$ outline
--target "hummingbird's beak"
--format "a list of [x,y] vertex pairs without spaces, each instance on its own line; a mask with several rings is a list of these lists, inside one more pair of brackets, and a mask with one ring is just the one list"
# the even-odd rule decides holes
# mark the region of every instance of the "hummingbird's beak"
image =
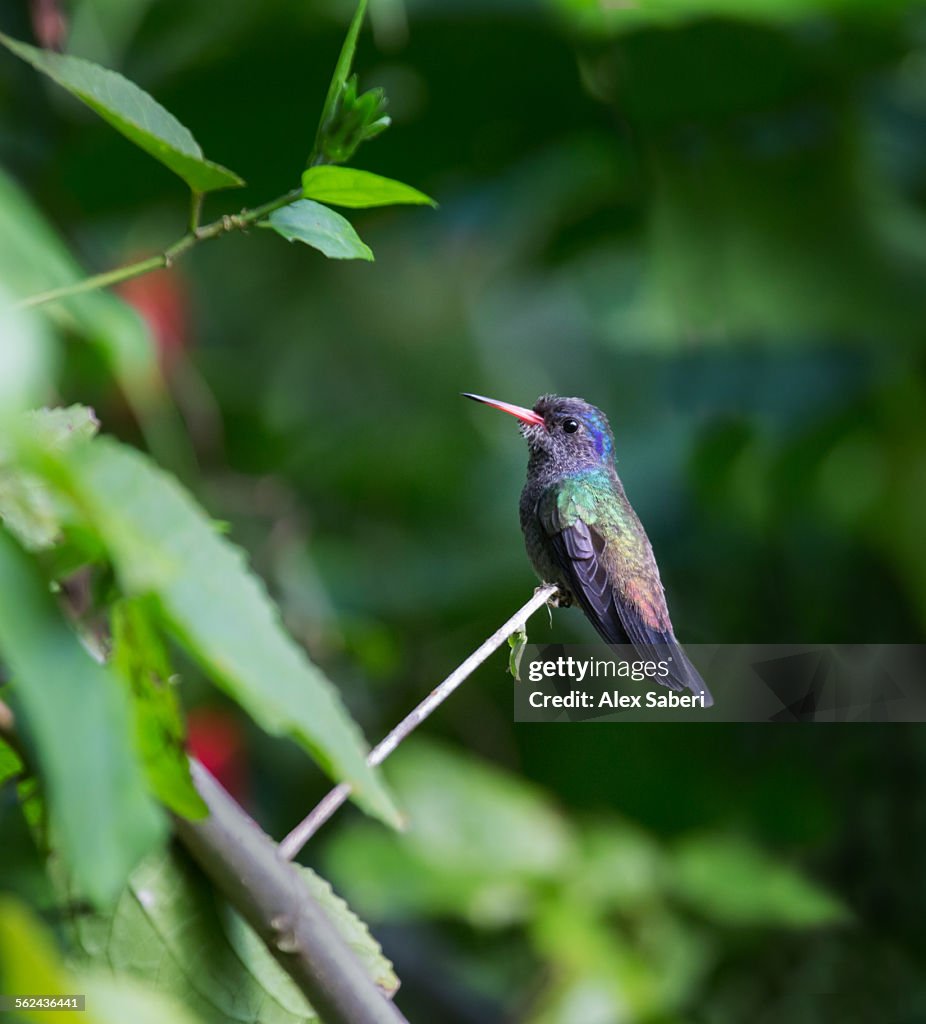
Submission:
[[470,393],[461,393],[463,397],[485,404],[514,416],[524,422],[533,425],[543,426],[545,422],[541,416],[532,410],[505,402]]

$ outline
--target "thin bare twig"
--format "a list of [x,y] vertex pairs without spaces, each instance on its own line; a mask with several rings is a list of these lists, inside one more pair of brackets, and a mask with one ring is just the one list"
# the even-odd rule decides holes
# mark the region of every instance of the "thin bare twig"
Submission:
[[[528,619],[555,595],[558,588],[550,583],[536,589],[532,598],[483,643],[399,723],[368,755],[367,762],[372,766],[379,765],[445,700],[464,682],[466,678],[512,635],[522,628]],[[322,800],[281,842],[279,847],[280,857],[290,860],[296,857],[311,837],[348,799],[352,791],[350,783],[342,782],[328,793]]]

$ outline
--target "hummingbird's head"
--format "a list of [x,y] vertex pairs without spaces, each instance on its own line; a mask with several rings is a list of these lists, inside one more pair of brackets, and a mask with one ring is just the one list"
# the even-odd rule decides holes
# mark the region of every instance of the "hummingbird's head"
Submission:
[[600,410],[579,398],[542,395],[531,410],[474,394],[463,395],[508,413],[521,420],[521,432],[527,441],[533,459],[564,472],[578,468],[596,467],[613,461],[613,435],[606,416]]

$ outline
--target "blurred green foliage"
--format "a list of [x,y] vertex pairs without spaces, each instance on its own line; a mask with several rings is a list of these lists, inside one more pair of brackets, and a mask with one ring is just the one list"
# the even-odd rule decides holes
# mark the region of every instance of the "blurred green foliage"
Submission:
[[[337,265],[261,231],[219,240],[131,293],[161,348],[162,370],[145,369],[136,316],[104,296],[86,296],[61,323],[68,344],[41,357],[60,401],[93,404],[107,432],[139,444],[142,428],[163,462],[184,463],[175,436],[139,397],[162,374],[188,425],[200,469],[190,478],[209,510],[229,522],[280,602],[289,628],[339,687],[369,736],[380,735],[524,600],[533,585],[515,515],[525,456],[515,431],[466,407],[455,394],[472,389],[528,405],[542,391],[581,395],[610,413],[624,482],[654,544],[682,641],[914,642],[926,633],[926,363],[922,354],[926,303],[926,10],[909,0],[706,0],[697,4],[499,3],[373,2],[373,34],[361,34],[351,103],[386,93],[395,127],[376,141],[373,168],[436,196],[441,208],[361,211],[353,220],[378,262]],[[427,725],[450,745],[419,745],[397,755],[393,781],[415,816],[406,840],[350,818],[309,850],[370,920],[404,980],[398,1000],[412,1020],[491,1021],[910,1022],[926,1016],[923,954],[926,743],[917,727],[514,727],[501,652]],[[251,205],[290,186],[304,159],[348,12],[333,3],[75,0],[70,51],[106,62],[152,92],[250,185],[239,201]],[[0,190],[2,285],[24,295],[32,267],[53,268],[63,284],[76,270],[19,195],[25,188],[90,272],[160,249],[183,232],[187,210],[175,178],[10,59],[0,61],[0,161],[18,182]],[[242,752],[261,820],[282,835],[325,789],[297,756],[249,730]],[[581,615],[566,611],[532,622],[532,638],[591,639]],[[188,702],[216,699],[177,651]],[[28,38],[25,4],[0,12],[0,30]]]
[[[55,841],[69,853],[77,891],[96,902],[112,899],[137,859],[165,837],[167,820],[144,789],[131,740],[129,703],[108,668],[87,657],[77,637],[68,628],[48,592],[47,584],[5,533],[0,536],[0,576],[5,584],[0,593],[0,639],[7,669],[17,680],[16,694],[28,729],[28,737],[41,759],[50,817],[54,820]],[[73,769],[73,750],[81,750],[82,763],[80,773]]]
[[546,980],[540,991],[526,999],[524,1019],[535,1024],[678,1019],[719,957],[728,927],[820,928],[846,921],[846,911],[828,894],[733,836],[693,836],[668,849],[640,828],[614,815],[571,823],[529,785],[481,765],[477,760],[418,740],[398,752],[387,774],[410,817],[408,835],[400,839],[358,822],[326,845],[325,868],[363,913],[386,922],[421,918],[458,918],[500,936],[494,971],[483,965],[479,984],[499,1002],[523,985],[523,964],[515,951],[526,943],[537,961],[536,976]]

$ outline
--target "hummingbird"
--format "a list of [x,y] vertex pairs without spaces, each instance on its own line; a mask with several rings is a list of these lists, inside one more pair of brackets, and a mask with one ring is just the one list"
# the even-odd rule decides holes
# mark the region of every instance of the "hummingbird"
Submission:
[[644,529],[628,500],[616,468],[613,433],[604,412],[580,398],[543,395],[531,409],[465,392],[464,396],[517,417],[529,450],[527,477],[520,499],[520,521],[529,558],[541,581],[558,585],[560,606],[577,604],[607,644],[628,645],[649,661],[668,661],[668,675],[656,680],[678,692],[684,688],[703,698],[702,707],[714,703],[708,688],[675,637],[653,551]]

